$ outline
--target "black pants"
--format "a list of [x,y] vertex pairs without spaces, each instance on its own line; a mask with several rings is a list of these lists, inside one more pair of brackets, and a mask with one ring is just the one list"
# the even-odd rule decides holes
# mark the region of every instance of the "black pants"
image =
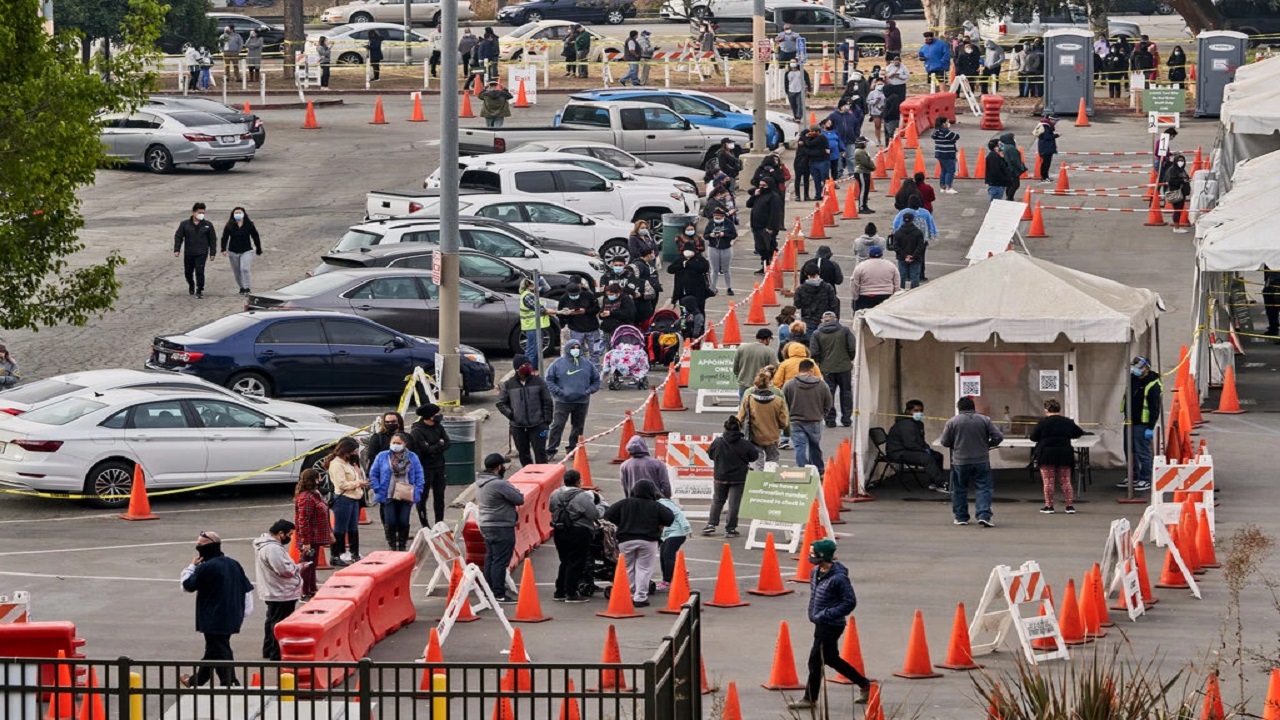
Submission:
[[859,295],[856,299],[854,305],[855,310],[869,309],[877,306],[892,296],[890,295]]
[[[843,372],[824,373],[823,377],[834,398],[838,390],[840,402],[841,421],[848,425],[851,421],[853,407],[851,383],[852,371],[848,370]],[[825,418],[827,422],[834,422],[836,418],[835,405],[833,401],[832,410],[828,412]]]
[[1049,179],[1050,167],[1054,157],[1054,153],[1040,154],[1040,179],[1045,180]]
[[433,77],[438,77],[438,69],[441,62],[441,55],[439,50],[433,50],[429,60],[430,76]]
[[923,467],[931,484],[941,487],[947,484],[947,476],[942,467],[943,457],[940,452],[931,449],[927,451],[921,450],[911,450],[892,453],[887,456],[891,462],[901,462],[911,465]]
[[871,173],[865,172],[858,172],[854,174],[859,185],[859,210],[864,211],[868,209],[869,196],[871,183]]
[[424,466],[425,481],[421,499],[416,504],[417,513],[423,527],[429,527],[426,510],[426,502],[429,494],[433,502],[434,519],[436,523],[443,521],[445,512],[446,467],[428,467]]
[[[231,634],[213,634],[205,633],[205,650],[202,660],[234,660],[233,651],[231,645]],[[215,671],[212,666],[200,665],[191,683],[195,686],[202,686],[210,681]],[[239,684],[232,667],[218,667],[216,671],[221,685],[227,687]]]
[[1268,323],[1267,331],[1270,333],[1275,333],[1280,330],[1280,287],[1268,285],[1264,287],[1262,294],[1265,312]]
[[546,445],[547,435],[543,433],[549,433],[548,425],[545,424],[533,427],[519,427],[514,425],[510,425],[510,434],[517,449],[520,460],[522,466],[535,463],[542,464],[547,463]]
[[1020,185],[1020,177],[1013,177],[1009,185],[1006,186],[1005,191],[1006,200],[1011,201],[1016,200],[1016,195]]
[[264,624],[263,659],[277,661],[281,660],[281,653],[279,645],[274,633],[275,625],[290,616],[296,608],[296,600],[286,601],[266,601],[266,616]]
[[851,680],[863,690],[870,689],[870,681],[839,655],[839,641],[845,627],[841,625],[815,625],[814,638],[808,662],[809,675],[804,697],[809,700],[816,702],[819,697],[824,675],[824,666],[830,667]]
[[687,539],[687,536],[674,536],[660,542],[660,563],[663,582],[670,583],[673,579],[675,565],[679,551]]
[[495,597],[500,599],[506,596],[506,575],[516,546],[515,527],[481,527],[481,532],[485,542],[485,555],[483,573]]
[[570,423],[570,432],[568,440],[567,451],[572,451],[577,445],[579,439],[583,434],[589,403],[568,403],[554,402],[553,419],[546,442],[547,450],[557,450],[566,422]]
[[772,262],[774,256],[777,251],[777,243],[776,234],[772,233],[765,229],[759,229],[753,228],[752,230],[756,254],[760,255],[762,265],[767,265]]
[[586,569],[592,535],[592,530],[581,526],[574,525],[567,528],[558,528],[553,531],[553,537],[559,560],[559,567],[555,583],[555,598],[578,596],[580,584]]
[[728,504],[728,512],[725,524],[726,531],[737,531],[738,515],[745,487],[745,483],[728,483],[716,481],[713,485],[713,498],[708,520],[708,526],[714,527],[719,524],[720,516],[727,501]]
[[326,64],[321,65],[320,86],[323,87],[328,87],[330,78],[330,65]]
[[201,72],[201,68],[197,65],[189,69],[189,73],[187,89],[190,91],[194,91],[198,89]]
[[380,80],[380,67],[381,61],[380,59],[376,61],[371,60],[370,64],[372,71],[372,80]]
[[208,256],[202,253],[200,254],[185,254],[183,258],[184,262],[184,276],[188,285],[189,289],[199,293],[203,292],[205,285],[205,268]]
[[807,162],[803,167],[799,164],[793,165],[794,196],[797,200],[808,201],[810,198],[810,188],[811,178]]

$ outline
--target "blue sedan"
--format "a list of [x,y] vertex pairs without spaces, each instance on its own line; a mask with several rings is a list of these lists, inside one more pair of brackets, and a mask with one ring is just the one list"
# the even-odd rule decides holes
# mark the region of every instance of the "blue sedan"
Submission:
[[[685,94],[679,91],[654,88],[636,88],[632,89],[605,89],[573,94],[572,99],[594,101],[621,100],[650,102],[660,104],[670,108],[696,126],[718,128],[743,132],[750,136],[753,130],[754,118],[752,114],[723,110],[703,97]],[[767,128],[767,142],[770,149],[778,146],[783,140],[774,124],[770,123]]]
[[[231,315],[185,333],[154,338],[152,351],[146,368],[190,374],[247,395],[267,397],[304,396],[382,396],[401,393],[415,366],[434,374],[437,341],[402,334],[367,319],[346,314],[314,311],[251,311]],[[461,345],[463,391],[484,392],[494,387],[494,370],[478,350]]]

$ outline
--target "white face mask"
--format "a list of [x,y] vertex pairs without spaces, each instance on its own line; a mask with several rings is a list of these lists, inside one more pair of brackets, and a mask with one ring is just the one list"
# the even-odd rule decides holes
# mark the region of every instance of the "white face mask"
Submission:
[[691,228],[686,230],[685,229],[684,234],[691,237],[695,235],[696,234],[696,230]]
[[579,348],[572,348],[569,352],[572,357],[577,358],[579,357],[581,352]]
[[646,229],[640,229],[637,233],[641,236],[649,236],[650,232]]
[[401,443],[393,443],[389,446],[392,453],[399,453],[405,451],[405,445]]
[[205,219],[205,215],[202,211],[201,213],[196,213],[195,218],[197,222],[203,221]]
[[685,258],[690,258],[694,257],[695,253],[696,252],[687,250],[682,253]]
[[730,143],[727,145],[727,149],[731,151],[735,149],[736,148],[736,144],[734,143]]
[[233,214],[233,218],[238,221],[244,220],[244,214],[238,212]]

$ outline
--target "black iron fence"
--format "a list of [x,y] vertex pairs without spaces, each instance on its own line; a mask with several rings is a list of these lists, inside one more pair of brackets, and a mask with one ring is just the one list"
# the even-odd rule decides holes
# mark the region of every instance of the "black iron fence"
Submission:
[[0,658],[0,717],[12,720],[71,719],[110,720],[308,719],[375,720],[506,720],[570,718],[624,720],[701,720],[701,626],[699,596],[695,592],[652,657],[644,662],[616,663],[505,663],[471,662],[428,666],[424,662],[396,663],[365,661],[342,663],[141,661],[123,657],[116,660]]

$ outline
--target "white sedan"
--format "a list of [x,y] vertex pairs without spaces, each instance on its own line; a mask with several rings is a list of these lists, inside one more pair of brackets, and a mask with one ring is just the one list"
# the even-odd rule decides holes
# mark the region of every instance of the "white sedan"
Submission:
[[226,480],[248,473],[261,471],[241,483],[294,483],[303,467],[316,463],[328,446],[357,429],[333,422],[293,421],[264,412],[246,400],[200,392],[158,389],[123,389],[66,397],[17,416],[0,415],[0,485],[42,491],[85,495],[90,503],[100,507],[119,507],[127,504],[135,466],[141,464],[149,489],[170,489]]
[[[499,56],[502,61],[518,61],[522,59],[538,60],[548,56],[556,62],[562,60],[563,43],[576,23],[568,20],[542,20],[521,25],[506,35],[499,38]],[[584,29],[592,36],[590,61],[599,62],[605,52],[620,53],[624,44],[622,40],[606,37],[588,27]]]
[[320,33],[309,33],[306,40],[305,51],[309,58],[318,58],[315,49],[322,35],[330,47],[331,61],[338,64],[364,64],[368,51],[369,31],[376,29],[384,41],[383,50],[383,64],[400,64],[406,61],[406,46],[411,46],[413,60],[419,61],[428,57],[432,46],[427,35],[417,31],[411,31],[407,41],[403,26],[389,23],[366,22],[341,25]]
[[643,177],[662,178],[697,187],[697,173],[691,168],[677,164],[643,160],[609,143],[597,141],[571,140],[553,140],[528,142],[513,148],[506,154],[543,152],[576,154],[594,158],[628,173]]
[[[321,13],[321,18],[324,23],[331,25],[340,25],[348,23],[379,22],[402,23],[406,4],[400,0],[355,0],[347,4],[330,7]],[[426,24],[433,27],[439,26],[441,18],[441,0],[409,0],[410,18],[412,24]],[[458,20],[469,20],[475,18],[470,2],[464,1],[457,3]]]

